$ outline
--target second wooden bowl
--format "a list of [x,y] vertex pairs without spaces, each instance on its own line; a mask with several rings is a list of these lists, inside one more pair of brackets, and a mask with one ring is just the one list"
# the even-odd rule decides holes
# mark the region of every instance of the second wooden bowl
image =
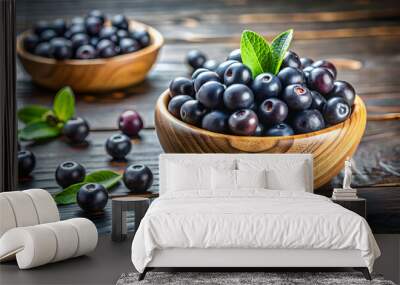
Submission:
[[131,21],[130,28],[143,28],[147,29],[151,37],[151,44],[147,47],[135,52],[106,59],[76,60],[58,60],[37,56],[24,50],[23,45],[23,40],[29,31],[23,33],[17,37],[17,54],[24,68],[31,76],[33,81],[37,84],[53,90],[58,90],[65,86],[70,86],[75,92],[102,92],[124,88],[144,80],[147,74],[155,62],[159,51],[164,41],[162,35],[155,29],[142,23]]
[[366,127],[366,108],[361,98],[357,96],[351,116],[344,122],[316,132],[304,134],[282,137],[257,137],[237,136],[215,133],[188,124],[177,119],[168,112],[167,108],[170,97],[168,89],[158,99],[155,111],[155,121],[156,131],[161,145],[165,152],[170,153],[239,153],[243,152],[250,153],[309,153],[313,154],[314,162],[314,188],[317,188],[325,184],[338,174],[342,168],[347,157],[351,157],[357,148],[359,144]]

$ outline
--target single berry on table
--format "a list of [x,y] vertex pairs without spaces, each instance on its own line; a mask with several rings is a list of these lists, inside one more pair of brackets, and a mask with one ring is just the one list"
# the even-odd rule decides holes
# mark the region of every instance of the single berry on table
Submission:
[[140,45],[139,44],[136,40],[129,38],[124,38],[120,40],[119,45],[120,49],[120,53],[123,54],[134,52],[140,49]]
[[234,84],[250,84],[252,80],[252,74],[250,69],[245,65],[239,62],[238,62],[230,65],[229,65],[225,71],[224,76],[224,84],[228,86]]
[[173,97],[179,95],[188,95],[193,97],[195,96],[195,92],[193,84],[193,81],[187,78],[183,77],[177,77],[170,82],[169,86],[170,96]]
[[222,78],[224,77],[224,74],[227,68],[232,64],[237,62],[239,61],[233,60],[228,60],[226,61],[225,61],[218,65],[218,66],[215,71],[221,79]]
[[281,69],[288,67],[301,68],[302,65],[299,57],[295,52],[291,51],[287,51],[283,60],[281,67]]
[[288,86],[283,90],[282,97],[283,101],[287,104],[290,109],[295,110],[303,110],[307,109],[311,106],[312,102],[312,98],[311,93],[304,85],[298,84],[293,84]]
[[152,185],[153,181],[153,174],[151,170],[147,166],[139,164],[134,164],[136,165],[131,165],[127,167],[123,175],[123,181],[125,185],[131,192],[140,193],[146,192]]
[[68,120],[64,125],[62,133],[71,143],[80,143],[84,142],[89,133],[90,130],[89,125],[85,119],[78,117]]
[[27,176],[32,172],[35,167],[36,163],[36,159],[34,154],[30,151],[26,150],[22,150],[20,151],[19,151],[17,156],[18,160],[18,175],[19,177],[23,177]]
[[289,136],[294,135],[294,131],[293,130],[288,124],[284,123],[280,123],[270,127],[268,130],[266,130],[264,134],[267,136]]
[[86,173],[86,171],[84,167],[80,164],[73,161],[67,161],[62,163],[57,167],[57,168],[55,172],[55,176],[58,186],[59,184],[62,188],[66,188],[69,186],[83,181],[85,177]]
[[324,109],[323,114],[325,120],[328,124],[332,125],[340,123],[344,121],[350,116],[351,112],[351,108],[347,102],[346,101],[346,100],[340,97],[332,97],[332,98],[328,100]]
[[168,106],[168,111],[174,116],[179,119],[181,119],[180,114],[181,106],[186,102],[190,100],[193,100],[193,97],[186,95],[177,95],[170,100]]
[[43,31],[40,35],[40,41],[43,42],[48,42],[54,38],[56,38],[58,36],[56,32],[54,30],[50,29],[48,30]]
[[229,129],[228,124],[229,114],[223,111],[215,110],[214,110],[204,116],[202,120],[202,128],[213,132],[222,133],[228,133]]
[[147,30],[143,29],[138,29],[140,30],[136,30],[131,33],[132,34],[132,38],[134,39],[140,44],[141,48],[144,48],[150,45],[151,41],[151,39],[150,35]]
[[128,30],[129,26],[129,24],[128,20],[124,15],[120,14],[113,16],[112,19],[112,26],[116,27],[117,29],[121,29]]
[[279,99],[275,98],[269,98],[262,102],[259,108],[258,115],[259,121],[268,126],[275,125],[284,121],[285,121],[288,115],[288,107],[286,103]]
[[143,127],[143,121],[139,113],[133,110],[125,110],[120,116],[118,120],[118,124],[119,130],[126,135],[130,137],[133,137],[138,135],[140,131]]
[[204,68],[199,68],[195,70],[194,71],[192,74],[192,78],[193,80],[197,78],[197,76],[201,74],[203,72],[209,71],[208,69]]
[[333,76],[329,70],[325,68],[323,68],[317,67],[312,70],[307,78],[307,86],[313,90],[317,91],[321,94],[327,94],[333,89],[334,85],[334,80]]
[[103,25],[102,20],[96,17],[89,17],[85,19],[85,27],[88,34],[94,36],[98,35],[100,31],[102,28]]
[[130,138],[123,134],[115,134],[117,135],[113,135],[107,139],[105,146],[105,148],[108,154],[115,159],[124,159],[126,155],[130,152],[132,145]]
[[36,47],[39,43],[39,37],[35,34],[28,34],[28,35],[24,37],[23,42],[24,49],[28,51],[29,52],[33,53]]
[[221,78],[218,75],[218,74],[212,71],[206,71],[208,72],[203,72],[198,75],[194,81],[194,90],[197,92],[204,83],[211,81],[221,82]]
[[34,51],[34,53],[35,55],[49,58],[52,57],[51,53],[50,44],[47,42],[42,42],[44,43],[39,43],[36,47]]
[[305,78],[304,74],[300,69],[291,67],[287,67],[280,70],[277,76],[279,79],[283,87],[294,84],[301,84],[305,83]]
[[82,45],[77,49],[75,54],[75,58],[80,59],[92,59],[96,58],[96,51],[94,47],[90,45]]
[[257,116],[255,112],[249,109],[243,109],[235,112],[229,117],[228,122],[229,127],[232,133],[236,135],[249,136],[250,136],[254,135],[258,126],[259,122]]
[[232,85],[227,87],[224,93],[223,98],[224,104],[227,109],[232,110],[246,109],[251,107],[254,102],[254,97],[253,93],[249,87],[243,84],[234,84]]
[[198,50],[192,50],[188,52],[186,57],[186,61],[193,69],[197,69],[203,67],[204,64],[207,60],[207,58],[205,54]]
[[301,57],[300,59],[301,65],[301,67],[304,71],[304,67],[305,68],[312,65],[314,62],[314,60],[310,58],[305,57]]
[[219,64],[216,60],[210,59],[208,60],[204,63],[203,68],[205,68],[211,71],[216,71],[217,67],[218,69]]
[[332,74],[334,79],[336,79],[337,71],[335,65],[330,62],[326,60],[320,60],[315,62],[311,65],[314,67],[320,67],[328,69]]
[[322,112],[325,107],[327,101],[326,98],[316,91],[311,91],[312,101],[312,105],[311,103],[310,109],[316,109]]
[[274,97],[278,97],[282,89],[282,86],[278,77],[270,73],[261,73],[254,79],[251,85],[251,88],[254,94],[256,102],[262,102],[266,99]]
[[300,112],[299,112],[295,115],[292,123],[292,127],[297,135],[298,134],[299,134],[312,132],[320,130],[324,128],[325,128],[325,124],[324,119],[322,115],[319,111],[314,109],[315,110],[304,110]]
[[234,60],[240,62],[242,62],[241,53],[240,49],[236,49],[232,51],[231,51],[227,58],[227,60]]
[[199,101],[195,100],[190,100],[186,102],[181,106],[180,114],[181,118],[184,122],[194,125],[199,126],[200,126],[202,120],[204,116],[207,112],[207,110]]
[[225,88],[225,86],[219,82],[213,81],[209,81],[202,85],[196,94],[196,99],[206,107],[212,109],[219,108],[223,107],[223,99]]
[[79,190],[76,199],[78,204],[81,209],[87,212],[98,212],[103,210],[106,205],[108,201],[108,193],[106,189],[101,184],[95,183],[90,183],[83,185]]
[[329,94],[327,96],[328,98],[339,97],[343,98],[348,104],[349,106],[353,106],[356,94],[354,89],[352,85],[345,81],[335,81],[334,84],[333,88]]

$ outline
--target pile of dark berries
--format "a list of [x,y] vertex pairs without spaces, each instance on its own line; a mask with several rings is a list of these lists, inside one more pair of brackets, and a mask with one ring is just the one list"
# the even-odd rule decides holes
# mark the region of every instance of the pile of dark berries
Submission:
[[350,84],[344,81],[336,80],[337,72],[335,67],[331,62],[324,60],[314,61],[309,58],[301,58],[291,50],[287,52],[278,74],[264,73],[260,74],[253,79],[251,70],[243,64],[239,50],[232,51],[224,62],[218,64],[213,60],[207,60],[206,55],[197,50],[192,50],[187,55],[186,61],[194,70],[191,78],[178,77],[171,81],[169,87],[171,99],[168,105],[169,112],[177,118],[185,122],[213,132],[247,136],[285,136],[312,132],[317,131],[344,121],[350,116],[355,97],[355,90]]
[[113,16],[108,22],[106,15],[98,10],[92,10],[84,17],[78,17],[74,18],[68,23],[62,19],[57,19],[52,22],[42,21],[37,22],[33,29],[33,33],[29,34],[24,38],[23,43],[25,50],[36,55],[49,58],[54,58],[58,60],[73,59],[83,59],[108,58],[123,54],[131,53],[147,47],[151,42],[151,38],[147,30],[143,29],[130,29],[128,17],[120,14]]

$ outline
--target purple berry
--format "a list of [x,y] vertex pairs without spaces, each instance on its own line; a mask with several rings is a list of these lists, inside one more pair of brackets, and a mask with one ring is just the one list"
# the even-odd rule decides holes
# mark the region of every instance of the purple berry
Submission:
[[232,133],[236,135],[251,136],[255,134],[257,128],[259,123],[258,118],[255,112],[249,109],[243,109],[235,112],[229,117],[228,122],[229,127]]
[[143,121],[139,113],[133,110],[128,110],[123,112],[120,116],[118,120],[118,126],[121,132],[130,137],[133,137],[138,135],[140,131],[143,127]]

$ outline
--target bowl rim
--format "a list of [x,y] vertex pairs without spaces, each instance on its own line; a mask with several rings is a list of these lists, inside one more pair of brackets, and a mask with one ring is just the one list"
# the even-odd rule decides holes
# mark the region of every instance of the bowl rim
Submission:
[[187,123],[182,121],[175,117],[168,111],[167,106],[168,103],[171,98],[169,88],[160,95],[157,101],[158,111],[167,117],[167,119],[171,121],[175,124],[177,124],[184,128],[189,129],[201,135],[217,138],[237,139],[260,140],[281,140],[300,139],[312,137],[329,133],[343,128],[345,124],[349,123],[348,121],[354,118],[358,114],[366,113],[366,108],[364,103],[362,99],[356,94],[352,112],[349,118],[344,121],[340,123],[321,130],[309,133],[301,134],[297,134],[289,136],[239,136],[235,135],[218,133],[210,131],[204,129]]
[[41,64],[56,65],[81,66],[86,66],[103,65],[111,62],[124,61],[128,59],[134,60],[146,55],[150,54],[156,51],[161,48],[164,43],[164,39],[161,33],[157,30],[151,26],[138,21],[130,20],[130,27],[137,28],[143,28],[147,29],[152,39],[152,43],[148,46],[135,52],[130,53],[116,56],[109,58],[83,59],[77,59],[57,60],[52,58],[48,58],[35,55],[25,50],[23,46],[23,40],[28,34],[33,33],[31,29],[25,31],[18,35],[17,38],[16,45],[17,55],[27,60]]

